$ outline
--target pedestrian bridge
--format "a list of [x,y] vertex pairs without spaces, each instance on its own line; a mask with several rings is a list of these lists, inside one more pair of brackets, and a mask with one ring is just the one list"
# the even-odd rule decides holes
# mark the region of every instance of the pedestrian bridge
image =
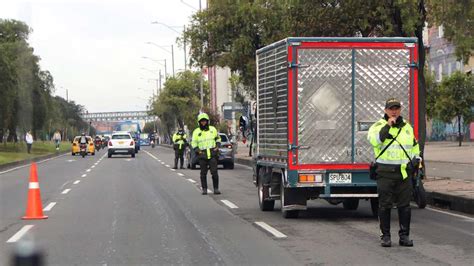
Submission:
[[131,120],[134,121],[139,120],[147,122],[150,121],[154,121],[158,119],[158,117],[150,114],[146,111],[124,111],[120,112],[107,112],[85,113],[81,114],[82,119],[87,122],[114,122],[127,121]]

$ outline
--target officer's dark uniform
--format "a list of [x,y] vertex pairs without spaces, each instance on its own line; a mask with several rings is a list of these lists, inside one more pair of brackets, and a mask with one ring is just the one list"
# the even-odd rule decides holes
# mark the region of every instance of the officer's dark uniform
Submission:
[[[215,127],[209,125],[209,116],[204,113],[200,113],[198,119],[199,127],[193,131],[192,142],[192,146],[195,152],[199,159],[200,170],[201,170],[200,174],[202,189],[202,194],[205,195],[207,194],[207,173],[209,167],[210,169],[213,182],[214,194],[222,194],[219,190],[219,180],[217,168],[218,162],[218,146],[220,145],[221,139]],[[208,122],[203,126],[200,122],[205,119]]]
[[[385,117],[370,127],[368,134],[368,139],[374,148],[375,157],[379,156],[377,160],[377,187],[379,199],[379,215],[380,229],[382,234],[381,239],[381,245],[385,247],[391,246],[390,225],[391,209],[395,203],[398,210],[400,228],[399,235],[400,239],[399,244],[403,246],[413,246],[413,242],[409,238],[410,223],[411,217],[410,201],[412,197],[412,175],[416,162],[414,157],[419,158],[419,146],[415,139],[412,127],[399,116],[392,127],[388,123],[389,116],[385,113]],[[397,100],[392,98],[386,101],[386,111],[391,108],[401,108],[401,103]],[[388,146],[388,148],[381,154],[382,150]],[[396,136],[396,140],[390,143]]]

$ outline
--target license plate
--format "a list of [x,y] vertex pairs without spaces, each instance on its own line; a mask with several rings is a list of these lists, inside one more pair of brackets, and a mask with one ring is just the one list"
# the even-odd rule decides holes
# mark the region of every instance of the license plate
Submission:
[[125,143],[122,141],[117,142],[120,144],[121,144]]
[[351,183],[352,181],[352,174],[350,173],[330,173],[329,176],[329,183],[334,184],[344,184]]

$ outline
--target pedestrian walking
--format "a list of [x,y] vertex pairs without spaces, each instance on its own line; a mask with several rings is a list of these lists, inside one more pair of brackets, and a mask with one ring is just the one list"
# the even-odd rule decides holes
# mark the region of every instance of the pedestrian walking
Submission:
[[209,116],[205,113],[200,113],[197,118],[199,126],[193,131],[192,140],[192,147],[197,156],[198,156],[200,168],[200,176],[203,196],[207,194],[207,176],[208,168],[210,168],[213,184],[214,194],[222,194],[219,190],[219,180],[217,168],[218,162],[218,148],[220,145],[221,139],[215,127],[209,125]]
[[390,224],[391,218],[391,209],[395,203],[398,211],[400,229],[399,232],[399,245],[413,247],[413,241],[409,239],[411,215],[410,202],[412,195],[412,181],[414,169],[417,167],[417,163],[421,162],[419,146],[415,138],[412,126],[404,120],[401,114],[401,105],[400,101],[394,98],[389,98],[385,104],[384,117],[371,126],[368,132],[368,140],[374,148],[377,186],[377,190],[379,199],[379,210],[378,210],[381,235],[381,246],[390,248],[391,244]]
[[177,132],[173,135],[173,146],[175,153],[174,165],[173,169],[177,169],[178,163],[178,159],[180,162],[180,169],[184,169],[184,156],[183,158],[184,152],[185,147],[186,149],[187,140],[187,136],[182,128],[179,128]]
[[33,141],[33,137],[30,130],[26,133],[25,139],[27,146],[27,153],[30,154],[31,152],[32,145],[34,140]]
[[53,136],[53,140],[55,144],[56,148],[56,150],[59,150],[60,145],[61,141],[61,135],[59,131],[60,130],[56,130],[56,131]]

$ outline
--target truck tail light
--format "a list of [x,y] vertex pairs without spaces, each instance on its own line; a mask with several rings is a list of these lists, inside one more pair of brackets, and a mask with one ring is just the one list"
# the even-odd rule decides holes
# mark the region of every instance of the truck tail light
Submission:
[[108,146],[113,146],[111,141],[109,141],[108,144]]
[[322,181],[322,174],[300,174],[299,177],[299,182],[302,183],[312,183],[317,182],[321,183]]

